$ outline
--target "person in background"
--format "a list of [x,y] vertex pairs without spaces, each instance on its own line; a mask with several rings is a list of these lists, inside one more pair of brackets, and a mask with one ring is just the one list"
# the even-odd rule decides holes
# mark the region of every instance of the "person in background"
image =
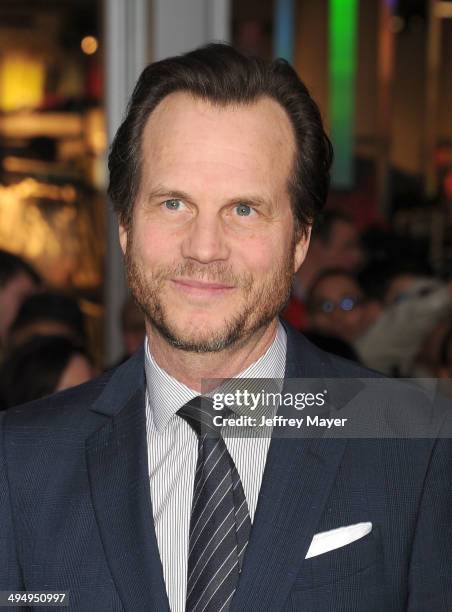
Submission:
[[86,382],[94,376],[94,370],[88,355],[84,349],[68,338],[55,336],[36,337],[17,347],[9,355],[0,369],[0,408],[5,409],[19,405]]
[[330,269],[320,274],[311,287],[308,299],[308,309],[310,320],[310,330],[333,338],[339,338],[348,343],[358,356],[358,360],[370,368],[390,376],[416,376],[422,371],[415,362],[418,354],[426,352],[421,350],[423,343],[441,320],[452,312],[452,283],[443,283],[437,279],[421,277],[403,272],[395,272],[387,282],[381,303],[377,304],[376,300],[368,299],[354,275],[346,270]]
[[11,327],[8,339],[8,346],[13,347],[24,343],[35,336],[57,335],[66,337],[82,345],[86,345],[86,334],[84,317],[75,298],[56,291],[45,291],[31,296],[23,302]]
[[332,268],[323,271],[315,280],[309,290],[307,302],[307,307],[309,318],[309,330],[325,336],[340,339],[351,347],[360,335],[364,333],[368,325],[368,319],[366,315],[364,295],[353,273],[339,268]]
[[422,357],[431,351],[422,348],[428,345],[430,335],[434,346],[435,327],[452,314],[452,281],[445,283],[437,279],[404,272],[395,272],[387,286],[384,296],[383,307],[379,315],[355,341],[355,348],[364,364],[387,375],[409,377],[422,375],[423,371],[421,364],[426,359]]
[[23,301],[30,295],[38,290],[41,284],[41,278],[31,265],[18,256],[4,250],[0,250],[0,351],[4,350],[5,341],[12,323]]
[[305,329],[308,325],[308,317],[306,303],[308,288],[323,271],[334,267],[350,271],[357,271],[362,264],[364,257],[361,246],[358,232],[351,218],[343,212],[332,210],[327,210],[313,227],[310,244],[304,264],[295,275],[291,298],[282,316],[293,325],[300,329]]

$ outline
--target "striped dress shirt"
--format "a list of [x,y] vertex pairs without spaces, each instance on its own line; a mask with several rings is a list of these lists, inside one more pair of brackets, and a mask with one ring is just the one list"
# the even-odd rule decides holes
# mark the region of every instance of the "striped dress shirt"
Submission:
[[[171,612],[185,612],[189,531],[195,470],[198,452],[197,437],[192,428],[175,413],[188,401],[199,394],[178,381],[158,366],[153,358],[146,340],[145,345],[146,396],[146,425],[151,498],[156,535]],[[224,435],[226,445],[241,478],[249,509],[251,521],[253,521],[270,441],[268,430],[266,435],[252,435],[248,437],[237,437]],[[264,355],[235,378],[250,378],[283,379],[285,369],[287,337],[284,329],[279,322],[275,339]]]

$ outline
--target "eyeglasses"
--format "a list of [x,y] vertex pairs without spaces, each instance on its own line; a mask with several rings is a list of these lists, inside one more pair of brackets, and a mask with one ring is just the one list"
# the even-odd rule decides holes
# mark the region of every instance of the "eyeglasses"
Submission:
[[339,302],[335,302],[330,300],[325,300],[317,302],[314,306],[315,311],[320,311],[327,314],[333,313],[337,309],[338,309],[344,312],[349,312],[355,309],[359,305],[363,303],[363,299],[359,297],[344,296]]

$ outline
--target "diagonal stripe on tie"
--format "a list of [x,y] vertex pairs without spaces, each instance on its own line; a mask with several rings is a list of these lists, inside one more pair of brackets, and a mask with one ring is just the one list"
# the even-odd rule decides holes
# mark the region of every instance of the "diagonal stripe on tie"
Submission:
[[204,472],[204,476],[203,479],[199,478],[198,485],[194,490],[193,505],[197,505],[196,504],[201,493],[204,485],[210,478],[217,478],[217,480],[219,475],[213,476],[214,471],[218,465],[219,473],[226,473],[224,469],[224,464],[220,464],[220,461],[225,452],[225,449],[219,449],[218,443],[216,449],[221,452],[215,453],[216,448],[211,451],[205,465],[202,468]]
[[[224,537],[224,530],[221,530],[226,521],[228,521],[231,515],[232,510],[225,517],[221,524],[219,525],[206,545],[205,548],[201,549],[199,555],[196,555],[197,559],[195,565],[192,569],[192,574],[188,577],[188,581],[190,582],[193,571],[197,568],[198,564],[210,559],[211,555],[214,553],[218,546],[222,541]],[[231,525],[230,529],[231,528],[235,525]]]
[[230,494],[230,483],[227,482],[228,474],[225,474],[224,478],[217,489],[216,490],[209,499],[207,503],[201,500],[192,508],[198,508],[196,521],[190,529],[190,549],[192,548],[199,536],[213,521],[215,514],[219,515],[218,510],[222,503]]
[[[192,612],[208,610],[214,612],[218,609],[218,603],[230,596],[231,590],[235,590],[237,581],[237,559],[234,559],[234,550],[231,550],[205,585],[200,595],[193,599],[190,605],[190,598],[187,599],[187,608]],[[212,606],[215,602],[215,607]]]
[[211,401],[206,398],[197,397],[186,404],[178,411],[178,415],[186,420],[198,436],[198,459],[196,467],[190,527],[188,562],[186,612],[227,612],[236,589],[251,528],[251,524],[248,507],[239,475],[219,429],[213,425],[213,417],[220,412],[214,411]]
[[215,542],[215,546],[210,548],[210,553],[204,561],[203,563],[199,564],[199,562],[207,552],[209,548],[204,549],[196,562],[191,574],[188,579],[189,585],[187,589],[187,596],[190,596],[197,583],[198,580],[203,573],[206,569],[208,564],[212,558],[217,552],[220,547],[229,535],[234,526],[232,524],[226,533],[217,535],[222,538],[219,541]]

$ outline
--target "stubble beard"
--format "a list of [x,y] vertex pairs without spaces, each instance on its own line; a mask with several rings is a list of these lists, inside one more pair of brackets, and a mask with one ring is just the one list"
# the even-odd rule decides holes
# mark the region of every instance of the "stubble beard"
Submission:
[[[192,260],[171,266],[159,266],[147,274],[133,257],[133,240],[131,239],[126,250],[125,263],[128,282],[131,293],[144,315],[147,322],[172,346],[182,351],[198,353],[216,353],[244,342],[260,330],[268,326],[283,309],[287,303],[289,298],[293,279],[295,240],[291,240],[291,246],[283,261],[267,275],[265,279],[257,285],[252,273],[234,274],[231,267],[221,262],[214,262],[210,264],[200,264]],[[195,334],[185,334],[177,330],[170,320],[161,299],[166,281],[177,278],[192,279],[221,283],[239,288],[243,297],[241,311],[225,320],[224,325],[216,329],[198,330]]]

